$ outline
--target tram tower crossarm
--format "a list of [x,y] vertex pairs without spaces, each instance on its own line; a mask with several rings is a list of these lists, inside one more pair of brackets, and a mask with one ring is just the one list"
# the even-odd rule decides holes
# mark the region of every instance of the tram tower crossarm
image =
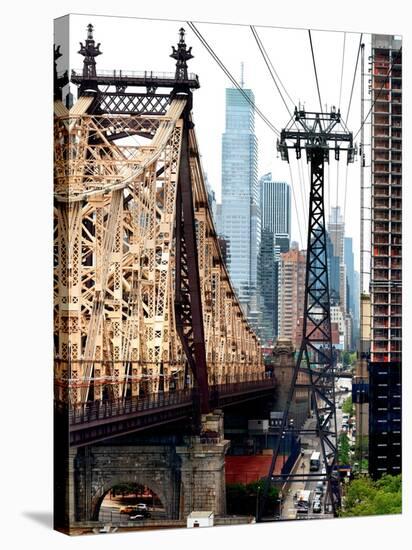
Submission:
[[[323,112],[311,112],[295,107],[294,115],[286,128],[281,131],[280,138],[277,142],[277,149],[281,155],[281,159],[289,162],[289,149],[294,149],[296,153],[296,158],[300,160],[302,148],[306,149],[308,163],[312,159],[313,153],[322,149],[324,153],[324,160],[329,162],[329,151],[334,149],[335,155],[335,160],[339,160],[341,151],[347,151],[347,163],[353,163],[356,153],[356,146],[353,145],[353,134],[344,128],[340,110],[336,111],[333,107],[329,113]],[[287,140],[295,142],[289,144]]]

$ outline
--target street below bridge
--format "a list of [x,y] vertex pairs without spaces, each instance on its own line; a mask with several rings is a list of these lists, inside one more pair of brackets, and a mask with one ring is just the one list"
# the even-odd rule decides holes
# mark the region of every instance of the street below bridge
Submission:
[[[322,497],[322,507],[319,513],[313,513],[313,496],[315,492],[317,481],[307,481],[299,481],[290,483],[282,502],[281,507],[280,520],[311,519],[329,519],[333,518],[333,514],[329,512],[325,513],[323,502],[325,498],[326,482],[324,485],[324,493]],[[293,470],[297,474],[305,474],[309,473],[311,454],[316,451],[321,452],[320,440],[314,434],[302,434],[301,439],[301,444],[304,454],[300,455]],[[351,384],[351,380],[336,380],[336,411],[337,431],[338,435],[342,432],[343,416],[342,405],[345,400],[350,394]],[[295,504],[296,499],[295,496],[297,492],[303,490],[310,490],[312,498],[309,510],[307,514],[298,514]],[[313,415],[304,423],[303,430],[314,430],[316,427],[316,417]],[[319,470],[320,478],[322,473],[323,464],[321,463]]]

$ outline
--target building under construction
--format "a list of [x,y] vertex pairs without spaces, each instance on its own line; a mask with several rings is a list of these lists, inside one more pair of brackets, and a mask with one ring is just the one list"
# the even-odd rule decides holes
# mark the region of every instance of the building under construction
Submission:
[[369,471],[372,477],[377,478],[387,473],[395,475],[401,473],[401,329],[402,315],[401,311],[402,287],[401,255],[402,129],[402,59],[401,40],[389,35],[373,35],[371,65],[372,120],[371,135],[372,140],[371,225],[371,274],[370,281],[371,319],[369,377]]

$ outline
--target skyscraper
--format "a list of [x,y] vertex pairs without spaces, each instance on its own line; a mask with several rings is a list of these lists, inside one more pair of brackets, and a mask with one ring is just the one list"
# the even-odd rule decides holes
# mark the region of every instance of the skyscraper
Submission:
[[328,232],[326,232],[326,239],[327,255],[328,269],[329,289],[331,305],[336,307],[340,302],[340,260],[339,256],[335,255],[333,245]]
[[402,195],[402,67],[401,40],[389,35],[372,35],[372,172],[371,237],[372,241],[370,290],[371,300],[371,342],[369,371],[370,393],[369,422],[369,470],[371,475],[376,478],[384,474],[396,474],[401,472],[401,391],[402,253],[401,217]]
[[357,314],[358,308],[357,306],[360,300],[358,288],[356,281],[356,273],[354,267],[353,240],[349,237],[345,237],[344,242],[344,259],[346,267],[347,289],[347,310],[350,315],[352,320],[351,349],[355,349],[359,331],[359,318]]
[[[343,218],[340,211],[340,207],[336,206],[331,208],[327,230],[333,249],[333,255],[339,259],[339,302],[344,318],[345,318],[348,310],[347,307],[347,292],[346,269],[344,258],[344,240],[345,226]],[[347,342],[346,337],[345,340]]]
[[[254,131],[254,110],[239,90],[235,88],[227,88],[226,93],[226,124],[225,131],[222,137],[222,219],[221,228],[223,236],[229,241],[230,255],[228,266],[231,278],[241,303],[250,320],[256,323],[257,307],[256,285],[257,281],[257,261],[260,244],[260,227],[259,194],[257,171],[257,141]],[[243,93],[253,102],[254,96],[252,89],[243,89]]]
[[270,343],[278,334],[278,266],[280,253],[289,251],[291,227],[291,213],[290,188],[287,183],[274,181],[270,172],[259,179],[260,195],[261,231],[262,233],[258,273],[258,290],[260,298],[260,314],[259,329],[262,340],[266,343]]
[[305,291],[306,261],[306,255],[304,251],[300,251],[296,245],[287,252],[280,254],[278,290],[278,304],[279,336],[290,338],[297,349],[301,345],[298,339],[298,324],[303,316]]
[[259,256],[258,283],[258,288],[260,296],[260,311],[258,333],[264,345],[272,344],[277,334],[277,286],[276,288],[277,277],[276,268],[274,239],[273,232],[268,228],[263,228],[261,232],[261,240]]
[[261,220],[262,228],[268,228],[272,231],[274,235],[281,233],[291,235],[291,200],[290,187],[288,183],[273,180],[271,173],[268,173],[260,178],[260,198]]

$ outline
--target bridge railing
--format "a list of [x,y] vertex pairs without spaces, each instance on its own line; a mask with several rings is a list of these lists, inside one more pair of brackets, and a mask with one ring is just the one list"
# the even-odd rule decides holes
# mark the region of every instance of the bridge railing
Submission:
[[[111,78],[120,80],[125,79],[138,79],[161,80],[175,80],[175,72],[140,71],[126,70],[119,69],[121,70],[99,70],[97,73],[97,80],[100,78]],[[72,77],[83,77],[83,69],[77,69],[72,69]],[[188,80],[195,80],[199,77],[193,73],[188,73]]]
[[180,391],[172,392],[151,394],[143,397],[136,396],[132,397],[109,400],[88,402],[89,403],[72,405],[69,410],[69,421],[71,425],[79,424],[101,420],[108,418],[142,412],[150,410],[191,403],[193,399],[193,389],[189,388]]
[[[77,425],[127,415],[171,407],[190,405],[197,399],[197,388],[188,388],[182,390],[167,392],[160,392],[142,397],[138,396],[99,401],[93,401],[82,404],[69,405],[69,425]],[[211,403],[218,405],[221,398],[233,395],[247,393],[275,387],[277,380],[273,377],[264,376],[256,380],[251,381],[220,384],[214,384],[210,386],[210,395]],[[56,408],[67,409],[67,404],[56,402]]]

